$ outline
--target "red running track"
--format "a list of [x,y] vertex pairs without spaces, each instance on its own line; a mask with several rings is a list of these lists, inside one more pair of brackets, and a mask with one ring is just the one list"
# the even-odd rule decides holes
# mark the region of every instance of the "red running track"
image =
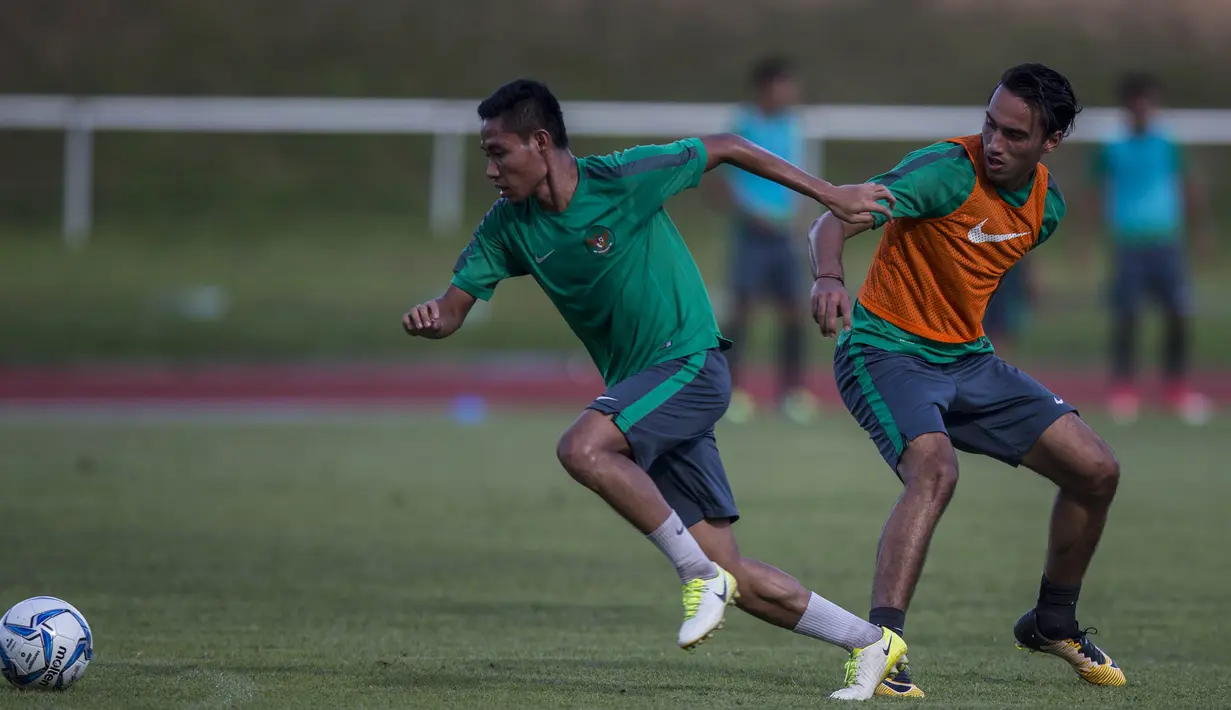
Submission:
[[[217,404],[270,401],[338,405],[414,406],[448,402],[462,396],[478,396],[495,406],[581,406],[602,392],[602,381],[594,374],[570,377],[559,367],[461,364],[403,365],[374,364],[292,365],[251,365],[153,366],[40,366],[0,367],[0,405],[141,403],[146,404]],[[1036,373],[1055,393],[1078,406],[1100,406],[1106,393],[1105,377],[1099,374],[1067,373]],[[1193,383],[1222,405],[1231,404],[1231,372],[1201,374]],[[825,403],[839,406],[831,371],[819,368],[809,374],[808,385]],[[772,371],[749,372],[748,388],[758,399],[769,400],[775,391]],[[1158,393],[1157,383],[1147,382],[1144,387],[1147,396]]]

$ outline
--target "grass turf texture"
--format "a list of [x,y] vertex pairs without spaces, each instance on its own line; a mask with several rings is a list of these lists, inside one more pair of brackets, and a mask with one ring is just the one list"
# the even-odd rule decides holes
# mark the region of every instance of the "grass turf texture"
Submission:
[[[5,333],[0,362],[152,361],[355,359],[432,359],[510,351],[580,352],[580,346],[534,282],[526,277],[501,284],[491,304],[481,304],[461,333],[443,342],[410,341],[398,323],[405,308],[443,292],[467,236],[433,239],[421,230],[390,219],[339,218],[226,227],[212,222],[105,226],[83,252],[66,252],[53,230],[0,227],[5,256],[0,263],[0,329]],[[1073,256],[1086,234],[1071,230],[1031,256],[1041,266],[1044,299],[1028,324],[1019,348],[1021,362],[1052,367],[1104,365],[1107,321],[1103,259],[1084,262]],[[1225,259],[1199,264],[1193,354],[1200,367],[1224,367],[1231,342],[1231,262]],[[673,214],[702,270],[721,316],[726,295],[728,229],[692,195],[681,197]],[[202,286],[220,286],[228,302],[219,319],[194,319],[178,309],[186,290]],[[848,243],[847,272],[852,293],[858,289],[880,234],[870,234]],[[764,312],[748,336],[751,359],[774,361],[777,342],[772,313]],[[1139,339],[1143,363],[1157,362],[1158,320],[1152,313]],[[828,368],[833,346],[810,330],[807,346],[812,363]],[[807,304],[806,258],[800,253],[801,309]]]
[[[677,586],[667,563],[596,498],[568,479],[553,458],[554,442],[571,415],[502,415],[470,428],[426,413],[408,417],[252,425],[241,420],[79,423],[4,419],[0,429],[9,493],[0,500],[8,531],[0,605],[45,592],[78,605],[95,629],[96,659],[81,682],[65,694],[47,695],[0,690],[4,708],[671,707],[701,701],[708,707],[812,707],[841,682],[843,652],[731,612],[727,628],[692,656],[672,646],[680,612]],[[960,490],[937,534],[909,623],[912,662],[931,703],[946,707],[1197,706],[1231,689],[1221,625],[1229,570],[1209,557],[1203,543],[1220,535],[1230,488],[1221,452],[1231,424],[1193,430],[1160,420],[1121,430],[1096,420],[1125,464],[1120,496],[1079,607],[1081,621],[1103,630],[1097,639],[1125,668],[1130,684],[1121,690],[1087,687],[1059,660],[1014,651],[1010,626],[1035,600],[1053,489],[1034,474],[965,456]],[[865,613],[877,535],[899,487],[853,422],[837,415],[805,430],[763,420],[747,427],[720,426],[719,437],[744,517],[737,527],[744,553],[777,564],[856,613]]]

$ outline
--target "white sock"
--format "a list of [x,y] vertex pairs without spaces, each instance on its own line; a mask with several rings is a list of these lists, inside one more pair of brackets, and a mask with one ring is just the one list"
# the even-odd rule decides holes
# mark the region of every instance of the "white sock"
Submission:
[[866,647],[879,641],[883,635],[882,629],[858,617],[815,593],[812,593],[807,607],[794,631],[799,634],[823,640],[850,650]]
[[697,578],[711,578],[717,574],[717,569],[713,562],[707,557],[680,519],[676,512],[672,511],[667,520],[657,529],[646,537],[673,563],[682,583]]

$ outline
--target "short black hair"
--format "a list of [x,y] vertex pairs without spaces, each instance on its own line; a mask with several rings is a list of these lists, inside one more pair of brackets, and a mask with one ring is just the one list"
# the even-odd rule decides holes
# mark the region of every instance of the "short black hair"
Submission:
[[761,59],[754,64],[750,76],[750,82],[754,89],[759,90],[763,89],[779,79],[788,78],[794,75],[794,64],[790,59],[783,56],[769,56]]
[[1157,78],[1151,74],[1144,72],[1133,72],[1122,77],[1119,87],[1119,93],[1121,101],[1126,104],[1141,97],[1158,93],[1161,87]]
[[1083,109],[1068,79],[1060,73],[1042,64],[1036,63],[1025,63],[1009,68],[1002,76],[997,88],[1002,87],[1027,103],[1039,118],[1046,136],[1060,131],[1061,137],[1067,137],[1073,129],[1076,117]]
[[481,120],[503,119],[505,129],[527,138],[536,130],[546,130],[556,147],[564,149],[568,148],[568,137],[560,104],[549,88],[542,82],[530,79],[517,79],[501,86],[478,105],[478,114]]

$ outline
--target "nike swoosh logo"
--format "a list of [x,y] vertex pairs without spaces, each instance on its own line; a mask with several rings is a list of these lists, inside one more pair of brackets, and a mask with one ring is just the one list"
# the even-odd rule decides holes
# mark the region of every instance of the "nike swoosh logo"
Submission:
[[608,401],[617,402],[617,399],[609,396],[598,396],[595,401]]
[[717,596],[721,601],[726,602],[727,599],[728,589],[726,577],[727,576],[723,575],[723,580],[724,586],[722,592],[720,593],[715,592],[715,596]]
[[1064,400],[1061,398],[1053,396],[1053,398],[1056,404],[1063,404]]
[[1030,232],[1003,234],[989,234],[984,232],[982,228],[988,220],[986,219],[968,231],[967,237],[970,242],[975,243],[990,243],[1007,241],[1011,239],[1023,236],[1028,236]]
[[893,639],[891,636],[887,641],[885,645],[882,650],[887,657],[891,650]]
[[541,263],[543,262],[554,253],[554,249],[540,257],[536,255],[535,258],[536,263]]
[[676,535],[683,535],[686,529],[682,526],[680,526],[675,532]]

